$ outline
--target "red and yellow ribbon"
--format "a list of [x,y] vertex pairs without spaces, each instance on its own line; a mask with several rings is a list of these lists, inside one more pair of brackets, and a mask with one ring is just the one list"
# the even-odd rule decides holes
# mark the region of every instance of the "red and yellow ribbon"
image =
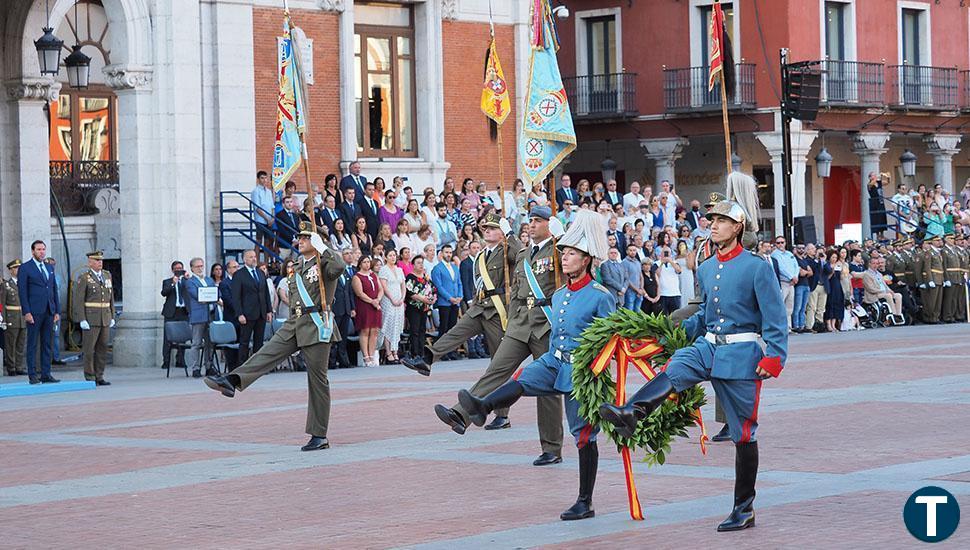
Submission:
[[[597,377],[604,370],[609,367],[611,361],[615,359],[617,367],[615,404],[621,406],[626,404],[626,385],[628,368],[631,363],[649,381],[656,377],[656,372],[650,364],[649,359],[665,350],[655,338],[639,339],[627,339],[615,334],[590,364],[590,368]],[[626,483],[631,519],[640,521],[644,519],[633,476],[630,447],[622,447],[621,453]],[[695,414],[697,422],[701,429],[701,450],[706,456],[706,447],[707,437],[700,409],[696,409]],[[674,394],[671,399],[677,399]]]

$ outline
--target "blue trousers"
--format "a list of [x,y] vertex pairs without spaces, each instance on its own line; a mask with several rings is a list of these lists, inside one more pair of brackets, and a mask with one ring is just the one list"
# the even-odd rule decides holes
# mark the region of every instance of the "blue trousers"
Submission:
[[671,359],[666,371],[676,392],[680,392],[703,381],[710,380],[717,397],[723,408],[732,440],[736,443],[744,443],[756,441],[756,432],[758,425],[758,411],[762,380],[732,379],[711,378],[711,371],[713,364],[713,350],[705,351],[694,346],[690,346],[677,351]]
[[584,448],[588,442],[595,441],[599,429],[590,425],[580,413],[580,404],[572,398],[570,392],[559,391],[556,387],[556,382],[559,375],[560,368],[567,368],[571,370],[571,364],[550,365],[541,358],[523,368],[515,378],[523,387],[524,395],[536,397],[554,395],[564,395],[565,411],[568,425],[578,448]]
[[[33,313],[34,324],[27,324],[26,361],[29,377],[36,377],[39,370],[42,377],[47,377],[51,375],[53,316],[49,312],[45,311],[40,313]],[[35,358],[38,354],[39,348],[39,364],[35,368]]]
[[642,302],[642,297],[638,294],[632,290],[628,289],[625,293],[624,298],[624,307],[631,310],[638,311]]
[[811,293],[807,285],[796,285],[794,288],[794,300],[792,318],[792,327],[797,328],[805,328],[806,322],[806,316],[805,318],[808,295]]

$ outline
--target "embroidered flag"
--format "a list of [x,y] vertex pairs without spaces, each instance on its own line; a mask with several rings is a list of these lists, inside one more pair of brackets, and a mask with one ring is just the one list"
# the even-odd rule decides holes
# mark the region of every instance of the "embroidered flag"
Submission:
[[486,116],[500,126],[504,123],[511,110],[511,104],[507,84],[497,52],[494,38],[492,36],[486,56],[483,87],[481,95],[481,110]]
[[712,8],[710,34],[710,55],[709,90],[713,90],[719,74],[724,85],[729,98],[734,90],[734,73],[733,50],[730,37],[727,32],[725,20],[723,11],[718,0],[716,0]]
[[532,22],[530,68],[522,130],[518,145],[520,162],[529,185],[541,180],[547,175],[576,148],[576,137],[572,118],[557,61],[558,40],[551,10],[548,0],[532,0]]
[[274,191],[281,192],[287,182],[301,164],[301,135],[305,130],[305,117],[302,78],[300,71],[299,54],[291,37],[289,13],[285,13],[283,35],[278,41],[279,69],[279,88],[277,126],[272,177]]

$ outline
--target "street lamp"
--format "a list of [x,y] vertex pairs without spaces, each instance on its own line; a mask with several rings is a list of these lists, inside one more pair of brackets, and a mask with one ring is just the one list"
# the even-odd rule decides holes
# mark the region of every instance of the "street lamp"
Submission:
[[734,151],[732,151],[731,160],[732,171],[737,172],[741,171],[742,158]]
[[917,157],[911,150],[907,148],[899,159],[901,163],[904,176],[910,177],[915,176]]
[[[88,88],[90,73],[90,64],[91,58],[82,52],[80,43],[76,43],[73,47],[72,52],[65,60],[65,64],[68,74],[68,79],[70,87],[76,89]],[[78,5],[76,2],[74,6],[75,29],[79,29],[78,24]]]
[[819,177],[828,178],[830,175],[833,158],[824,146],[823,146],[815,158],[816,166],[816,172]]
[[59,71],[60,56],[63,45],[63,41],[57,38],[53,33],[49,20],[49,2],[47,5],[47,24],[43,29],[44,33],[42,37],[34,42],[37,51],[40,70],[41,74],[57,75]]
[[617,163],[608,156],[601,162],[601,169],[603,181],[608,183],[611,180],[615,179]]

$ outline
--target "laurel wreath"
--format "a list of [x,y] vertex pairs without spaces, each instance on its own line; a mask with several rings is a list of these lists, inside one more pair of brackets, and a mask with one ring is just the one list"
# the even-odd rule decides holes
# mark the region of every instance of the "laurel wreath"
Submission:
[[[601,419],[598,411],[601,404],[614,402],[616,394],[614,376],[609,368],[603,370],[597,377],[589,367],[615,334],[628,339],[654,338],[664,350],[649,359],[654,371],[661,371],[675,351],[691,344],[684,330],[674,325],[668,317],[624,309],[619,309],[608,317],[595,319],[579,337],[579,346],[573,352],[572,396],[580,405],[580,414],[590,423],[615,442],[619,449],[625,447],[647,451],[645,461],[651,464],[663,464],[670,451],[670,445],[673,437],[688,437],[687,429],[697,422],[696,412],[706,401],[704,389],[698,385],[679,393],[677,399],[669,399],[648,417],[640,423],[632,438],[625,438],[616,433],[612,424]],[[631,364],[631,373],[637,369]]]

